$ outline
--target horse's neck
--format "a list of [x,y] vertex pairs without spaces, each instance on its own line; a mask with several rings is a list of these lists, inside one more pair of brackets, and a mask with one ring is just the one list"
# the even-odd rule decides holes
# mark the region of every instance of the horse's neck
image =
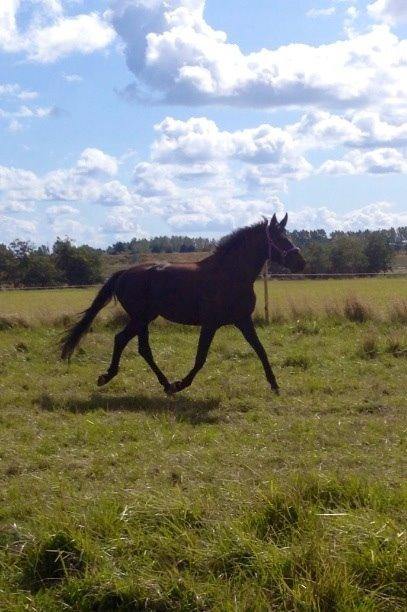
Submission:
[[250,284],[254,282],[259,275],[266,261],[266,255],[254,252],[248,254],[247,250],[237,250],[228,254],[224,259],[223,266],[228,268],[232,277],[236,277],[241,281],[246,281]]

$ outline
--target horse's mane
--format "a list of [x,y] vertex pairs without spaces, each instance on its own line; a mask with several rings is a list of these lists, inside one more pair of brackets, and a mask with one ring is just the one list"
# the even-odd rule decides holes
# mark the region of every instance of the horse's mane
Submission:
[[267,220],[250,225],[240,228],[225,236],[220,240],[216,247],[214,251],[215,255],[223,256],[228,254],[232,251],[238,249],[245,241],[249,234],[256,231],[260,229],[260,227],[265,227],[267,223]]

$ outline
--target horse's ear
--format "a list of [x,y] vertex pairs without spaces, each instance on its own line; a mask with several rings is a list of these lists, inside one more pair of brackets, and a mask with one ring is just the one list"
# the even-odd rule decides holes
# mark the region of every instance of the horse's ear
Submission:
[[286,213],[284,217],[279,224],[281,230],[285,229],[287,223],[288,217],[288,213]]
[[275,212],[272,218],[271,217],[270,226],[272,226],[273,227],[277,225],[277,220]]

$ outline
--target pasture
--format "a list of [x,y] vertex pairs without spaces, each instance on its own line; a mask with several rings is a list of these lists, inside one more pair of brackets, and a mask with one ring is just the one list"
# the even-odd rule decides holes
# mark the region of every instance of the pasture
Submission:
[[[132,342],[125,351],[119,375],[108,386],[98,390],[95,378],[106,369],[120,316],[114,306],[105,309],[69,365],[59,362],[57,344],[63,322],[90,303],[94,289],[0,292],[0,610],[242,610],[389,611],[406,609],[407,555],[406,423],[407,287],[405,278],[377,278],[335,281],[274,281],[269,285],[272,325],[262,325],[261,283],[258,287],[258,332],[269,355],[282,392],[278,397],[270,393],[260,364],[237,330],[225,327],[217,333],[206,365],[189,390],[167,399]],[[157,360],[172,381],[179,378],[193,365],[198,330],[159,322],[151,327],[151,344]]]

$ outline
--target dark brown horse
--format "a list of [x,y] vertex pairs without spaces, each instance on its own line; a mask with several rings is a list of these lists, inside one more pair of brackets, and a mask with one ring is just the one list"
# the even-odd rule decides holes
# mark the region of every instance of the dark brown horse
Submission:
[[[212,254],[198,263],[170,265],[166,264],[147,264],[137,265],[127,270],[117,272],[106,282],[79,322],[68,331],[62,342],[62,359],[69,358],[82,337],[88,330],[97,313],[115,296],[130,317],[130,321],[122,331],[115,336],[113,353],[110,365],[106,373],[99,376],[98,385],[104,385],[118,373],[121,355],[128,342],[137,335],[139,353],[149,365],[167,394],[173,394],[188,387],[204,364],[213,338],[218,328],[224,325],[233,324],[238,328],[261,360],[267,380],[274,391],[278,393],[278,386],[264,349],[258,337],[251,318],[256,301],[253,285],[267,259],[282,264],[293,272],[301,271],[306,263],[298,250],[284,233],[288,215],[279,223],[274,215],[270,222],[265,221],[240,229],[223,239]],[[201,330],[194,367],[182,380],[171,384],[155,362],[150,348],[148,325],[159,316],[178,323],[201,326]]]

